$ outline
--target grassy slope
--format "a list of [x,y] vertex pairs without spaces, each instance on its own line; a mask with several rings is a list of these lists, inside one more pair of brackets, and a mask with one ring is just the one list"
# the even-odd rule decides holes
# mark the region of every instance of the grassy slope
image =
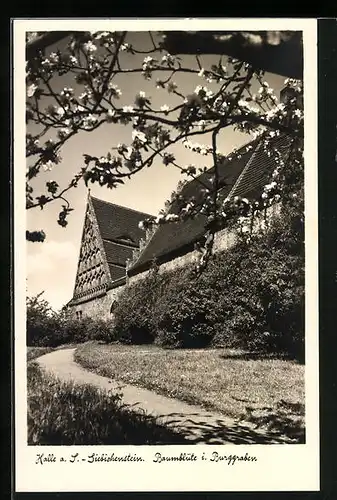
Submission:
[[222,350],[164,350],[155,347],[137,346],[105,345],[94,343],[87,343],[78,347],[75,356],[76,361],[85,367],[102,375],[117,379],[127,383],[151,389],[159,393],[201,405],[207,408],[216,410],[232,417],[255,421],[258,425],[262,424],[281,429],[288,426],[290,433],[304,427],[304,366],[288,360],[272,359],[243,359],[228,351]]
[[72,383],[61,382],[56,378],[44,372],[36,362],[30,362],[27,367],[28,385],[28,445],[104,445],[113,444],[117,445],[128,444],[184,444],[184,438],[163,426],[153,417],[143,414],[137,414],[122,406],[121,395],[113,393],[107,393],[89,385],[76,385]]
[[75,347],[79,344],[74,344],[71,343],[67,344],[61,345],[57,347],[45,347],[31,346],[27,346],[27,360],[28,362],[33,360],[43,355],[53,351],[55,350],[64,349]]
[[27,361],[31,361],[37,358],[54,350],[54,348],[50,347],[42,347],[28,346],[27,349]]

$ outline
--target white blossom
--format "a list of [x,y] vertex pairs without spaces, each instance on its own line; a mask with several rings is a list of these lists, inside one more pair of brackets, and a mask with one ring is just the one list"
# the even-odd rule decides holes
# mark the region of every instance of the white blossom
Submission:
[[167,104],[165,104],[161,106],[160,109],[160,110],[164,112],[168,112],[170,108],[169,107]]
[[132,113],[134,110],[132,106],[124,106],[123,108],[123,112],[128,113]]
[[179,216],[175,214],[167,214],[165,217],[166,221],[171,222],[177,221],[179,220]]
[[97,120],[97,119],[94,115],[90,114],[86,117],[85,118],[83,123],[85,128],[89,128],[96,124]]
[[126,148],[125,157],[126,159],[130,160],[132,155],[134,151],[132,147],[130,146]]
[[111,122],[116,115],[116,111],[110,108],[107,112],[106,118],[108,122]]
[[49,160],[44,164],[42,166],[43,170],[46,171],[51,171],[55,165],[51,160]]
[[122,94],[122,92],[117,85],[113,84],[110,82],[109,81],[108,88],[110,90],[111,90],[112,95],[117,98],[119,98]]
[[135,130],[133,130],[132,133],[132,138],[133,140],[137,139],[141,142],[144,143],[148,142],[147,141],[146,135],[143,132]]
[[78,61],[76,57],[72,55],[70,55],[69,59],[70,63],[74,65],[78,64]]
[[213,92],[206,87],[199,85],[198,85],[195,90],[194,93],[201,97],[205,100],[207,100],[213,97]]
[[96,51],[97,49],[96,45],[90,40],[84,44],[83,45],[83,50],[88,53],[91,53]]
[[37,85],[33,83],[29,87],[28,85],[27,92],[27,96],[29,97],[33,97],[38,87],[37,86]]
[[59,128],[58,135],[60,139],[62,139],[68,136],[69,134],[70,136],[71,130],[68,128],[61,128],[60,130]]
[[49,57],[51,62],[54,63],[58,63],[59,61],[59,55],[57,53],[53,52],[51,53],[50,53]]

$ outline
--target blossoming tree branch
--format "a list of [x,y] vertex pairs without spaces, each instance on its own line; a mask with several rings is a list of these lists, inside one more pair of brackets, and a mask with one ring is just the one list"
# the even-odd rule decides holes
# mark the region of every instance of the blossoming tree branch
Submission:
[[[27,167],[26,178],[26,209],[42,208],[51,203],[61,203],[58,223],[65,228],[72,207],[67,199],[68,190],[76,187],[81,180],[113,189],[155,162],[161,162],[165,166],[179,169],[190,178],[198,179],[198,175],[207,168],[196,165],[181,165],[171,150],[173,145],[180,144],[202,156],[209,156],[213,167],[211,187],[203,184],[203,202],[197,204],[192,200],[180,200],[180,213],[174,214],[165,211],[143,223],[144,228],[195,216],[201,212],[207,215],[209,236],[206,242],[211,248],[214,234],[223,223],[232,217],[245,216],[266,208],[269,204],[283,198],[290,185],[286,183],[287,171],[302,163],[303,125],[303,111],[298,105],[298,99],[302,94],[302,81],[289,78],[284,81],[293,98],[282,104],[264,78],[264,72],[245,62],[220,56],[218,63],[203,68],[199,55],[195,54],[195,68],[185,65],[181,56],[168,53],[159,35],[148,32],[151,48],[143,51],[129,43],[127,32],[106,32],[79,32],[70,34],[63,49],[53,52],[37,51],[27,59],[26,77],[27,91],[26,122],[34,125],[35,134],[27,133],[26,144]],[[219,163],[245,153],[241,148],[226,157],[218,149],[218,135],[228,127],[261,139],[268,155],[271,151],[270,141],[273,137],[285,135],[291,142],[287,161],[274,147],[275,167],[271,182],[266,186],[260,200],[252,202],[239,198],[222,200],[218,195],[221,188],[218,172]],[[98,157],[83,151],[83,163],[68,185],[61,186],[53,179],[46,182],[44,194],[35,195],[32,182],[42,170],[51,170],[61,162],[61,149],[75,134],[94,131],[104,124],[123,125],[130,127],[130,141],[126,144],[118,144]],[[122,75],[130,77],[136,74],[153,83],[154,87],[168,93],[176,99],[176,104],[170,106],[164,103],[158,107],[153,104],[150,96],[140,89],[128,105],[119,105],[123,90],[117,82]],[[201,81],[189,94],[183,92],[175,81],[181,73],[195,77]],[[55,81],[63,75],[71,75],[75,84],[56,91]],[[29,241],[44,241],[45,233],[41,230],[25,233]],[[135,63],[127,66],[123,62],[123,53],[134,57]],[[251,90],[257,85],[257,93]]]

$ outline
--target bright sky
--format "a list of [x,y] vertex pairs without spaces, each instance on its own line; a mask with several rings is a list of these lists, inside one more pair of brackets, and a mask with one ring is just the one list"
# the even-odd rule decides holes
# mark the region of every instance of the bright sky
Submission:
[[[62,202],[55,201],[42,210],[35,208],[27,211],[27,230],[43,229],[48,235],[43,243],[27,243],[27,291],[29,295],[34,295],[44,290],[44,296],[56,310],[71,299],[74,285],[87,197],[87,189],[82,181],[77,188],[70,191],[67,197],[75,210],[69,215],[67,228],[63,228],[56,223]],[[126,184],[115,189],[102,188],[95,184],[90,185],[92,195],[101,199],[152,214],[158,213],[182,177],[181,172],[174,167],[166,167],[159,162],[133,176]],[[62,162],[50,172],[43,172],[34,182],[35,195],[42,191],[46,181],[53,179],[63,187],[83,165],[83,154],[105,156],[109,149],[120,143],[131,143],[132,126],[108,124],[100,127],[93,132],[80,132],[66,143],[61,152]],[[152,105],[157,108],[164,104],[171,106],[181,101],[164,89],[156,89],[155,80],[161,76],[156,72],[152,80],[147,81],[139,74],[124,75],[116,82],[122,90],[120,105],[133,105],[135,95],[141,90],[151,97]],[[225,155],[249,140],[247,136],[226,128],[219,137],[219,150]],[[192,74],[180,74],[174,79],[183,95],[192,94],[197,85],[203,85],[212,88],[204,79]],[[188,151],[182,145],[171,149],[180,165],[194,164],[200,166],[209,165],[207,158]],[[126,39],[141,51],[149,47],[149,35],[144,32],[132,32]],[[140,67],[145,55],[133,56],[123,53],[122,67]],[[284,78],[277,75],[267,75],[265,78],[277,94],[282,87]],[[70,86],[76,90],[75,84],[68,75],[59,78],[55,85],[58,90]],[[202,64],[206,69],[219,61],[219,55],[201,57]],[[184,66],[196,68],[196,59],[191,56],[183,56],[182,62]],[[209,144],[208,140],[202,140],[202,136],[197,137],[191,141]],[[34,133],[37,129],[29,128],[27,132]]]

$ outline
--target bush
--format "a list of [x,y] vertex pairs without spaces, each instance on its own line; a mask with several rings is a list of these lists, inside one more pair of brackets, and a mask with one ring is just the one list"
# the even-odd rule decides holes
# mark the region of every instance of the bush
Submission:
[[155,267],[146,277],[139,282],[123,290],[119,297],[114,310],[114,338],[125,343],[144,344],[153,343],[156,333],[156,305],[160,294],[161,280]]
[[103,340],[107,342],[113,340],[113,329],[111,323],[100,319],[84,318],[80,320],[67,316],[62,312],[58,313],[52,310],[48,302],[41,298],[42,294],[32,298],[27,298],[27,345],[41,347],[56,347],[60,345],[72,342],[79,343],[91,340]]
[[190,265],[167,273],[159,273],[155,267],[145,278],[127,287],[118,299],[115,311],[115,336],[123,342],[141,343],[153,341],[161,345],[176,347],[193,347],[220,346],[287,354],[302,360],[304,355],[304,270],[303,219],[298,198],[294,198],[295,202],[284,207],[279,216],[273,219],[267,233],[255,236],[250,243],[240,240],[234,247],[214,257],[199,277]]
[[157,297],[156,315],[155,318],[157,337],[156,335],[156,342],[162,345],[176,347],[183,347],[188,348],[192,347],[199,348],[208,346],[214,335],[214,326],[210,319],[209,312],[210,308],[214,306],[212,291],[206,282],[202,285],[198,282],[191,266],[182,269],[178,269],[161,277],[162,281],[166,284],[161,289],[165,292]]
[[65,327],[65,316],[61,313],[57,313],[52,309],[47,301],[42,298],[43,292],[34,297],[28,297],[26,306],[27,316],[26,320],[27,332],[27,345],[32,346],[37,346],[42,347],[46,346],[55,347],[61,344],[69,342],[70,340],[68,336],[69,334]]
[[71,382],[62,382],[41,370],[37,363],[31,362],[28,367],[28,445],[105,445],[112,444],[116,445],[167,444],[183,444],[185,439],[178,434],[162,425],[153,416],[133,412],[129,408],[122,404],[122,395],[117,393],[101,391],[90,385],[77,385]]

